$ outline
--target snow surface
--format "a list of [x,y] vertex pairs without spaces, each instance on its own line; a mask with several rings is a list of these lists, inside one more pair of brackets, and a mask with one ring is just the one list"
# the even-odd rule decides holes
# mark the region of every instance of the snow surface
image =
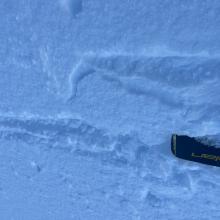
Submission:
[[0,220],[7,220],[88,220],[92,219],[159,220],[195,220],[220,219],[219,198],[220,172],[219,168],[177,159],[171,154],[170,147],[171,133],[177,133],[198,136],[220,136],[220,0],[214,0],[92,0],[1,0],[0,9],[0,143]]

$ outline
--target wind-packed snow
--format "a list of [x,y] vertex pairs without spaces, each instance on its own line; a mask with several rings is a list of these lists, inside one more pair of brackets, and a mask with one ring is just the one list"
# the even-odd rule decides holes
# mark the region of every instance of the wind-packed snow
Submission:
[[104,220],[209,220],[220,220],[220,168],[213,167],[175,158],[170,151],[170,138],[173,133],[216,139],[218,146],[220,134],[220,1],[216,0],[76,0],[1,0],[0,5],[0,184],[0,220],[7,220]]

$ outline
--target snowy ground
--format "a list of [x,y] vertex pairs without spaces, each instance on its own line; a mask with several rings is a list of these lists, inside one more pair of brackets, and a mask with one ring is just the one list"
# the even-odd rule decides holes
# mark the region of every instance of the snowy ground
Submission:
[[0,4],[0,42],[0,174],[0,220],[55,220],[86,219],[165,220],[203,220],[220,218],[219,182],[220,178],[219,168],[204,165],[178,159],[171,155],[170,140],[172,132],[197,136],[220,134],[220,45],[219,40],[220,2],[216,0],[199,1],[161,0],[123,0],[119,1],[107,0],[36,0],[2,0]]

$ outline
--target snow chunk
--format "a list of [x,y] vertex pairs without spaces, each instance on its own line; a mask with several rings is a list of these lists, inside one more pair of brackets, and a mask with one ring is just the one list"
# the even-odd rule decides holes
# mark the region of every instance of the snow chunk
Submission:
[[61,7],[66,11],[69,13],[75,18],[77,17],[77,15],[81,13],[83,9],[83,4],[82,0],[60,0]]

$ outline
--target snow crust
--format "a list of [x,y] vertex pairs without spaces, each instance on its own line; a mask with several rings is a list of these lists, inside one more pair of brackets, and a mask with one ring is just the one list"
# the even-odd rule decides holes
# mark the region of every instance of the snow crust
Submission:
[[0,6],[0,101],[0,219],[29,220],[111,219],[142,220],[148,219],[193,220],[219,219],[219,184],[220,176],[218,168],[181,160],[174,157],[170,150],[170,139],[172,133],[212,137],[219,143],[220,125],[220,12],[220,2],[216,0],[184,0],[122,0],[118,1],[108,0],[36,0],[2,0]]

